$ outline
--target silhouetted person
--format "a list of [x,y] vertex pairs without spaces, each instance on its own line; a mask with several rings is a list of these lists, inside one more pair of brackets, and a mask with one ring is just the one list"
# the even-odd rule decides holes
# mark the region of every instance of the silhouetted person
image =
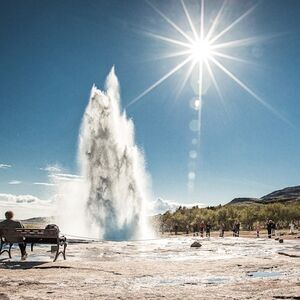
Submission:
[[235,226],[235,232],[237,237],[239,237],[240,229],[240,222],[238,221],[236,221]]
[[267,222],[267,226],[268,238],[271,238],[272,234],[273,226],[274,228],[273,222],[274,221],[270,220]]
[[210,234],[212,226],[209,221],[206,225],[206,237],[210,237]]
[[[14,214],[12,211],[8,211],[5,213],[5,217],[6,219],[4,221],[0,222],[0,229],[9,229],[24,228],[23,224],[19,221],[17,221],[13,220]],[[24,243],[19,243],[19,247],[21,252],[21,259],[24,260],[27,258],[26,248],[26,244]]]
[[176,236],[178,233],[178,227],[180,227],[176,224],[174,227],[175,233]]
[[201,237],[203,237],[204,229],[205,229],[205,225],[204,221],[201,221],[200,225],[199,223],[199,228]]
[[272,236],[275,236],[276,225],[274,221],[272,221]]
[[188,236],[189,232],[189,225],[186,225],[186,233]]
[[226,224],[222,223],[220,225],[220,237],[224,237],[225,225]]
[[259,238],[260,236],[260,226],[259,222],[257,222],[256,227],[256,237]]
[[232,236],[235,237],[236,235],[236,223],[234,223],[232,227]]
[[235,221],[232,229],[233,233],[233,237],[239,237],[240,225],[239,221]]

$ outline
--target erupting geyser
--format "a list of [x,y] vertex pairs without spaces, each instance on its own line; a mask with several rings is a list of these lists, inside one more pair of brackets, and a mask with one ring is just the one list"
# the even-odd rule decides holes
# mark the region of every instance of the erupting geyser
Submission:
[[131,120],[127,118],[125,112],[121,113],[120,106],[119,84],[113,67],[106,80],[106,90],[102,91],[93,86],[88,104],[85,111],[80,129],[78,158],[85,192],[82,200],[85,204],[88,223],[93,228],[93,232],[97,231],[100,238],[111,240],[121,240],[145,238],[148,234],[147,218],[145,211],[147,200],[147,177],[144,166],[144,159],[134,140],[134,126]]

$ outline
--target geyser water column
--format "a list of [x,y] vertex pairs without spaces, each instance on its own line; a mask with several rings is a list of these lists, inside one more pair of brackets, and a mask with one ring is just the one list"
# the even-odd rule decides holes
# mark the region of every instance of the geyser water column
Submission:
[[93,86],[91,91],[90,98],[83,117],[79,138],[79,163],[85,189],[85,195],[87,220],[93,232],[98,231],[99,237],[108,240],[121,240],[145,238],[149,236],[149,228],[147,224],[146,208],[147,202],[147,175],[145,171],[143,155],[134,142],[134,126],[132,121],[126,117],[126,113],[120,111],[120,103],[119,84],[113,67],[106,80],[106,90],[102,91]]

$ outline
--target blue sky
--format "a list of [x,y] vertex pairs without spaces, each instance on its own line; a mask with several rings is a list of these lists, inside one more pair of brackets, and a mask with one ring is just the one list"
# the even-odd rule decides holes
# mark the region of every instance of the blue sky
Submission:
[[[48,173],[40,169],[50,165],[59,165],[68,173],[76,174],[77,137],[81,120],[93,82],[102,89],[106,75],[114,64],[121,86],[123,107],[179,62],[178,58],[166,59],[157,58],[171,50],[169,45],[146,35],[145,31],[179,38],[177,33],[144,1],[66,1],[2,1],[1,3],[0,19],[0,163],[11,167],[0,166],[0,193],[19,194],[28,194],[43,198],[50,197],[53,188],[32,183],[48,181]],[[195,94],[193,81],[189,81],[178,97],[177,92],[186,70],[177,73],[135,104],[127,108],[127,114],[135,123],[137,144],[144,150],[148,170],[152,178],[152,188],[155,196],[183,203],[201,202],[210,205],[228,202],[234,197],[241,196],[258,197],[277,189],[300,184],[300,141],[299,137],[300,121],[299,87],[300,47],[300,2],[296,0],[241,1],[233,0],[228,2],[223,22],[228,25],[252,5],[258,3],[257,9],[227,35],[232,39],[259,35],[280,34],[274,38],[265,40],[235,50],[235,54],[254,63],[244,64],[223,60],[224,64],[292,124],[287,124],[259,103],[216,68],[215,73],[225,101],[223,106],[214,88],[210,85],[203,98],[203,117],[196,183],[194,193],[187,193],[187,182],[189,153],[193,148],[191,142],[195,134],[189,130],[189,122],[196,117],[189,103]],[[152,1],[157,7],[183,28],[188,29],[180,1]],[[216,14],[222,1],[210,1],[207,5],[207,23]],[[194,18],[199,10],[199,1],[185,1]],[[21,181],[14,185],[12,181]]]

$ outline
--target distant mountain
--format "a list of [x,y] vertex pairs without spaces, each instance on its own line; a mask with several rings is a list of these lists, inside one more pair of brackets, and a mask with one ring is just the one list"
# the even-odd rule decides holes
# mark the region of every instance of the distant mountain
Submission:
[[229,204],[250,204],[255,203],[260,201],[260,199],[256,198],[234,198],[233,200],[228,203]]
[[22,223],[27,224],[27,223],[31,224],[35,223],[40,224],[47,224],[53,222],[53,218],[51,217],[34,217],[36,218],[31,218],[23,220],[22,219]]
[[300,199],[300,186],[295,186],[293,187],[289,187],[279,190],[275,191],[260,198],[262,200],[260,201],[269,202],[278,202],[295,201],[299,201]]
[[[24,225],[29,225],[27,224],[36,225],[45,225],[53,223],[55,219],[53,218],[55,217],[36,217],[32,218],[20,220]],[[5,219],[0,219],[0,222],[4,220]]]
[[275,191],[260,198],[236,198],[229,202],[228,205],[241,205],[257,203],[260,204],[264,204],[278,202],[289,202],[300,201],[300,186],[296,186],[292,187],[288,187],[280,190]]

